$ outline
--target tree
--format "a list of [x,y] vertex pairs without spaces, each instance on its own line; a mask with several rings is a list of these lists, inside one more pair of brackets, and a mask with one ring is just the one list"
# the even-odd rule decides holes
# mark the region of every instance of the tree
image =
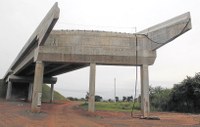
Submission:
[[192,112],[199,113],[200,111],[200,73],[196,73],[194,77],[188,77],[185,79],[179,84],[174,85],[173,89],[172,90],[171,98],[169,102],[170,104],[170,110],[174,111],[183,112]]
[[175,84],[173,88],[171,89],[163,88],[159,86],[157,87],[150,87],[150,102],[151,108],[152,110],[165,111],[174,111],[181,112],[196,113],[200,113],[200,73],[196,73],[194,77],[188,77],[178,84]]
[[118,102],[119,101],[119,97],[115,97],[115,101]]
[[86,101],[88,101],[89,97],[89,92],[87,92],[85,98]]
[[95,101],[98,102],[102,101],[103,98],[100,96],[99,95],[95,95]]
[[127,100],[128,102],[133,101],[133,96],[129,96],[128,98],[127,96]]
[[78,101],[78,98],[74,97],[67,97],[67,99],[69,99],[71,101]]
[[164,111],[168,110],[168,103],[170,99],[170,97],[171,89],[163,88],[159,86],[155,87],[151,87],[150,85],[150,90],[149,88],[150,94],[149,93],[150,100],[151,110]]
[[112,102],[112,99],[108,99],[108,102]]
[[[102,101],[103,98],[101,96],[97,95],[95,95],[95,101],[98,102]],[[86,101],[90,100],[89,99],[89,92],[87,92],[85,98]]]
[[123,97],[123,100],[121,101],[125,102],[127,99],[124,95]]

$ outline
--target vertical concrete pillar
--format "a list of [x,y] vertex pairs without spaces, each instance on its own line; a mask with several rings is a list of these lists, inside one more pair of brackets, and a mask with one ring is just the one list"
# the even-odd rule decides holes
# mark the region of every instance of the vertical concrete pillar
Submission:
[[41,61],[36,61],[35,70],[34,80],[33,91],[32,101],[31,110],[33,112],[40,112],[41,104],[42,91],[43,77],[44,67],[44,63]]
[[54,84],[51,84],[50,99],[50,103],[54,102],[53,101],[54,93]]
[[96,63],[90,63],[90,73],[89,88],[89,100],[88,104],[89,102],[88,107],[88,111],[90,112],[94,112],[95,110],[95,81],[96,67]]
[[33,87],[33,83],[29,83],[28,96],[28,100],[30,103],[32,99]]
[[10,100],[11,99],[12,87],[12,83],[9,81],[8,80],[7,91],[6,96],[6,100]]
[[148,69],[148,65],[142,65],[141,68],[141,109],[143,117],[148,117],[149,115],[150,110],[149,97],[149,84]]

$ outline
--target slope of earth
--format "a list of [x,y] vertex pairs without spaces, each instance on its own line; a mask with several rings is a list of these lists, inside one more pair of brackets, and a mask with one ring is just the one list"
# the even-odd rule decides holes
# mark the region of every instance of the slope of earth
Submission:
[[189,114],[171,113],[152,113],[152,115],[159,116],[162,120],[146,120],[138,119],[139,113],[135,113],[136,118],[131,118],[129,113],[119,112],[102,111],[98,111],[95,113],[89,113],[84,110],[79,108],[79,102],[69,102],[71,101],[63,102],[59,102],[51,104],[45,103],[42,104],[42,112],[34,114],[30,112],[30,103],[18,102],[5,102],[4,100],[0,100],[0,127],[178,127],[182,126],[187,127],[200,127],[200,115]]

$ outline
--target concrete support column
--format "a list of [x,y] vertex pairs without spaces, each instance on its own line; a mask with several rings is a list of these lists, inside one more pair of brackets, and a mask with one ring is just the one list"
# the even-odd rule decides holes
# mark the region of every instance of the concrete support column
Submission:
[[88,111],[90,112],[94,112],[95,110],[95,81],[96,67],[96,63],[90,63],[90,73],[89,88],[89,100],[88,104],[89,102],[88,107]]
[[30,103],[32,99],[33,87],[33,83],[29,83],[28,96],[28,100]]
[[53,101],[54,93],[54,84],[51,84],[50,99],[50,103],[54,102]]
[[148,69],[148,65],[142,65],[141,68],[141,109],[143,117],[148,117],[150,112],[149,96],[149,84]]
[[31,110],[33,112],[40,112],[41,104],[42,91],[43,77],[44,67],[44,63],[41,61],[36,61],[35,70],[34,80],[33,91],[32,101]]
[[12,84],[9,80],[7,87],[6,100],[10,100],[11,98],[12,88]]

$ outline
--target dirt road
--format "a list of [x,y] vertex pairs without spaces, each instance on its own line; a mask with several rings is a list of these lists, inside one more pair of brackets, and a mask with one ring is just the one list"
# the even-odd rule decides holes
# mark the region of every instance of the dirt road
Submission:
[[[189,127],[200,127],[200,115],[194,115],[175,113],[152,113],[152,115],[160,116],[161,120],[143,120],[136,118],[131,118],[129,113],[118,112],[114,112],[98,111],[95,113],[89,113],[79,108],[77,102],[69,102],[50,104],[46,103],[42,104],[42,112],[34,114],[30,112],[30,104],[21,102],[10,102],[0,101],[0,127],[182,127],[180,126]],[[137,112],[136,116],[140,114]]]

